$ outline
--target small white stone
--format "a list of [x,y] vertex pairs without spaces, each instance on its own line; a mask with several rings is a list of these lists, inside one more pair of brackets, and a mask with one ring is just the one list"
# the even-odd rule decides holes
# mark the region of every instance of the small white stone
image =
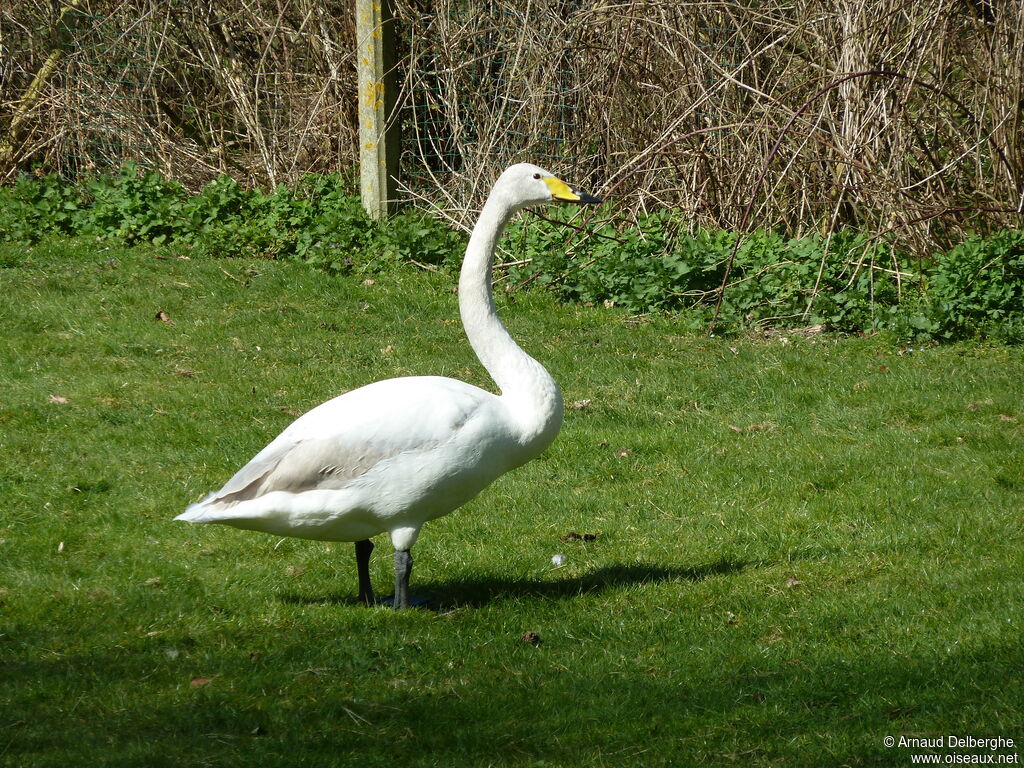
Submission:
[[560,567],[565,564],[566,557],[562,554],[555,554],[551,559],[552,564],[556,567]]

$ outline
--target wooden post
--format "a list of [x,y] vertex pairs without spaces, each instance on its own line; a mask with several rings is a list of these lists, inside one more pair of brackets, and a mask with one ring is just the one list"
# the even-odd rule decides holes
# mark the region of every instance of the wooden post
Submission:
[[394,24],[389,0],[356,0],[356,28],[359,102],[361,195],[363,206],[374,220],[387,215],[393,206],[394,181],[398,171],[400,128],[395,111],[397,84],[395,65]]

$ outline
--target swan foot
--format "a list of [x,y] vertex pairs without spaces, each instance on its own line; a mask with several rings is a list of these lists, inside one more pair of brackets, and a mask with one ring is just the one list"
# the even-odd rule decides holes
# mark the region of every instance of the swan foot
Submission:
[[355,542],[356,561],[359,584],[359,592],[358,597],[359,601],[366,605],[373,605],[376,601],[370,578],[369,569],[369,560],[375,545],[368,539]]
[[395,550],[394,560],[395,564],[395,591],[391,603],[395,610],[410,608],[409,585],[409,580],[412,569],[413,561],[410,549]]
[[[431,598],[411,595],[407,597],[407,603],[405,608],[411,608],[433,610],[435,605]],[[395,607],[394,602],[394,595],[380,600],[378,604],[390,607]]]

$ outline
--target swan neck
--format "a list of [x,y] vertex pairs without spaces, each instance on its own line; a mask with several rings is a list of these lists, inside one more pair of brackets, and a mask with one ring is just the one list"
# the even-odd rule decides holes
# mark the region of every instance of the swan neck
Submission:
[[492,292],[492,265],[497,244],[510,218],[518,208],[504,199],[499,189],[494,189],[486,202],[470,238],[459,281],[459,295],[460,313],[467,336],[477,356],[499,388],[502,396],[530,426],[527,431],[556,432],[561,420],[561,398],[557,385],[542,365],[523,351],[510,336],[497,315]]

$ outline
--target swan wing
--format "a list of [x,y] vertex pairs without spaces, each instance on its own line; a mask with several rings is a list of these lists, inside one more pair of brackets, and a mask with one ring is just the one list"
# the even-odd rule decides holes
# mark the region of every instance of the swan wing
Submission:
[[355,444],[345,440],[342,434],[333,439],[296,439],[274,445],[274,451],[260,454],[231,478],[210,502],[229,503],[249,500],[274,491],[297,493],[309,490],[337,490],[343,488],[352,480],[364,474],[381,460],[393,455],[369,443]]
[[403,453],[427,451],[449,441],[492,395],[465,383],[440,377],[410,377],[374,383],[335,398],[304,414],[242,468],[221,488],[196,505],[208,508],[248,501],[276,491],[295,493],[314,490],[340,490],[381,463]]

